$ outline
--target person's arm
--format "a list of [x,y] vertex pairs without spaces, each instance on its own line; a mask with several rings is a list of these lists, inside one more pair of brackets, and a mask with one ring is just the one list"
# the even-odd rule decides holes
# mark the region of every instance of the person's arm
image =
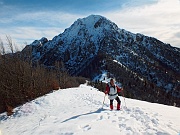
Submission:
[[106,87],[105,94],[108,94],[110,89],[109,90],[109,85],[107,83]]
[[122,91],[124,89],[122,88],[121,88],[116,85],[117,89],[117,91],[118,93]]

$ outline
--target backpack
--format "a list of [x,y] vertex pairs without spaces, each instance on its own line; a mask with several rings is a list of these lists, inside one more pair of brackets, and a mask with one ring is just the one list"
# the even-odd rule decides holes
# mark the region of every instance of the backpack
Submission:
[[108,95],[110,96],[114,96],[118,94],[116,85],[112,86],[109,82],[108,84],[109,88],[109,92]]

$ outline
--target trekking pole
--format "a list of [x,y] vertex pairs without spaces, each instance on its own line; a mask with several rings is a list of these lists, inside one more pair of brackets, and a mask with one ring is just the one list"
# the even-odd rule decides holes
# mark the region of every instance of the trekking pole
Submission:
[[124,99],[125,107],[127,108],[125,99],[124,92],[123,90],[122,92]]
[[103,108],[105,100],[105,98],[106,94],[105,94],[102,107]]
[[124,96],[125,107],[127,108],[125,98]]

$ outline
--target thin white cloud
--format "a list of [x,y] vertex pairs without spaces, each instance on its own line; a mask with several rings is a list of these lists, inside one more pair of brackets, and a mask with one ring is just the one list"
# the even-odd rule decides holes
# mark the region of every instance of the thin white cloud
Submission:
[[178,0],[158,0],[160,1],[156,4],[151,5],[147,6],[135,7],[117,11],[115,12],[105,13],[105,16],[116,23],[120,28],[123,28],[132,32],[136,33],[140,33],[157,38],[162,41],[166,43],[170,43],[173,46],[180,47],[180,39],[178,36],[174,36],[176,35],[180,32],[180,1]]
[[[159,2],[152,4],[129,7],[120,8],[120,10],[113,11],[107,12],[96,12],[92,11],[91,14],[99,14],[104,16],[117,24],[121,28],[125,29],[134,33],[141,33],[145,35],[154,37],[164,42],[169,43],[174,46],[180,47],[180,39],[179,35],[180,31],[180,0],[159,0]],[[64,31],[64,29],[70,26],[74,21],[78,19],[89,15],[88,13],[77,14],[73,14],[60,11],[48,11],[21,12],[15,7],[3,7],[10,10],[2,10],[9,12],[7,17],[6,12],[0,13],[0,24],[9,26],[5,28],[0,27],[0,36],[2,39],[5,35],[9,35],[19,44],[23,44],[24,41],[30,43],[37,39],[39,39],[42,37],[48,37],[46,38],[51,39],[56,35]]]
[[62,12],[54,11],[39,11],[37,12],[33,12],[19,13],[15,14],[17,15],[12,14],[11,17],[7,16],[5,16],[0,19],[0,23],[4,23],[5,24],[9,23],[10,24],[16,22],[27,24],[28,22],[32,22],[33,24],[37,22],[38,24],[43,23],[49,25],[62,25],[66,24],[66,25],[71,23],[74,21],[72,20],[78,19],[76,18],[80,16],[79,15],[66,13]]
[[[65,28],[69,27],[75,20],[79,18],[80,15],[64,13],[62,12],[49,11],[47,12],[39,12],[25,13],[17,14],[17,15],[10,18],[2,18],[0,21],[0,23],[9,24],[11,25],[7,28],[6,27],[4,28],[0,27],[0,32],[1,30],[0,37],[4,42],[6,39],[6,35],[10,35],[13,40],[18,46],[18,48],[20,48],[24,47],[24,42],[26,42],[29,44],[33,42],[34,40],[39,39],[43,37],[48,37],[46,38],[51,39],[55,36],[63,32]],[[21,23],[16,25],[18,26],[11,26],[13,22],[17,22]],[[27,22],[31,23],[31,26],[30,24],[26,25]],[[37,21],[38,26],[35,26],[35,25]],[[24,20],[26,23],[22,23]],[[21,26],[24,25],[26,26]]]
[[11,37],[13,41],[20,50],[24,48],[25,46],[25,44],[23,43],[27,42],[29,44],[33,42],[33,41],[37,39],[38,40],[42,38],[42,37],[46,37],[50,40],[56,35],[57,35],[63,31],[63,29],[54,27],[53,29],[53,27],[49,28],[42,28],[26,27],[13,27],[15,28],[11,28],[10,31],[5,29],[1,29],[2,33],[0,33],[0,36],[3,42],[6,43],[6,35],[10,36]]

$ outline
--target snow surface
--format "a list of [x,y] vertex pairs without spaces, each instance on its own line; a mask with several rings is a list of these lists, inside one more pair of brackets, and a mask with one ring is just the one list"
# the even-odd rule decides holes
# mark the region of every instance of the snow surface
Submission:
[[[15,109],[15,113],[13,116],[7,117],[5,113],[0,114],[0,135],[67,135],[133,135],[180,135],[180,108],[141,101],[120,97],[122,103],[120,112],[116,110],[110,111],[109,108],[109,101],[106,95],[105,99],[105,103],[103,107],[104,92],[103,93],[92,87],[85,85],[81,85],[76,88],[62,89],[58,90],[32,101],[25,104]],[[114,101],[114,106],[116,109],[116,101]]]

